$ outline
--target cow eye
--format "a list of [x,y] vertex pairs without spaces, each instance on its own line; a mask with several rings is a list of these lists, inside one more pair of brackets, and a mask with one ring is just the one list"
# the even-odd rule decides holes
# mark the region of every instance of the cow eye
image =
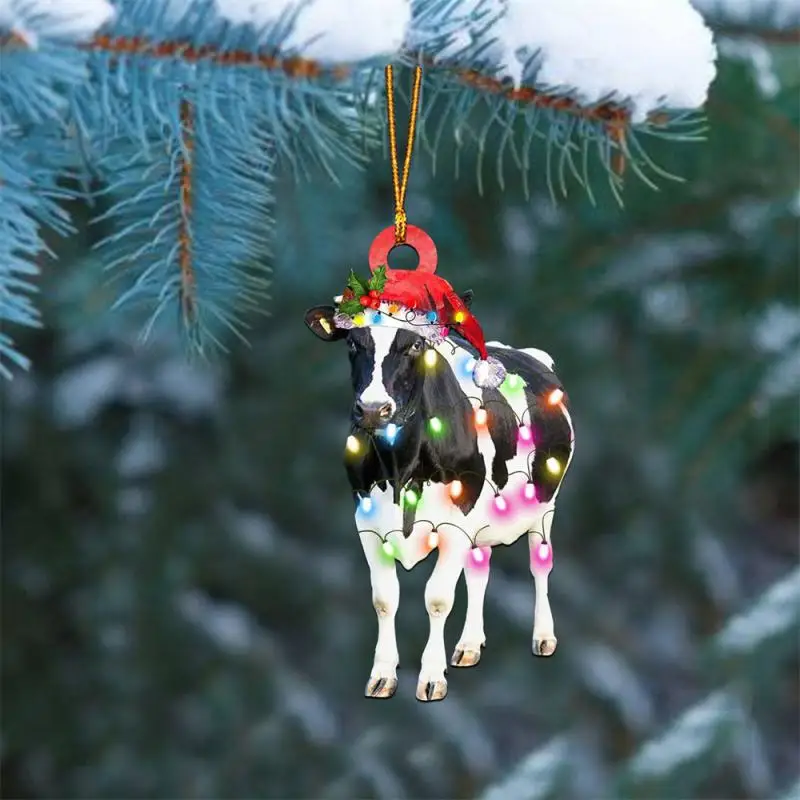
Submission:
[[421,352],[423,348],[423,340],[419,339],[413,342],[409,348],[409,353],[413,354],[417,354]]

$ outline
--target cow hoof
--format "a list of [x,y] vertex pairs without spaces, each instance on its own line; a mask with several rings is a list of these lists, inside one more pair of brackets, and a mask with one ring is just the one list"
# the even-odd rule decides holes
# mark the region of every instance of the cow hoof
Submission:
[[447,693],[447,680],[439,680],[437,681],[419,682],[417,686],[416,697],[419,701],[426,702],[438,701],[444,699]]
[[397,686],[397,678],[375,677],[371,677],[368,681],[365,691],[365,696],[371,698],[381,698],[386,699],[390,698],[395,694]]
[[534,656],[545,657],[553,656],[557,646],[557,640],[554,636],[553,638],[538,639],[534,639],[532,649]]
[[463,668],[474,666],[479,663],[481,656],[480,647],[474,648],[467,646],[457,646],[453,653],[451,660],[451,666]]

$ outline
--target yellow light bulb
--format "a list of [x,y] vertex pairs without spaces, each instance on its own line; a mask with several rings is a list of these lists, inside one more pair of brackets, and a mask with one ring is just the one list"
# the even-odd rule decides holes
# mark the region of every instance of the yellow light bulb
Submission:
[[353,317],[353,321],[356,326],[363,326],[365,322],[365,317],[363,313],[358,313]]
[[548,398],[548,403],[551,405],[557,405],[563,400],[564,394],[562,390],[556,387],[550,394]]
[[488,416],[486,409],[482,408],[475,409],[475,422],[477,426],[483,426],[487,424]]
[[437,362],[438,356],[436,350],[432,349],[428,349],[425,353],[424,358],[424,362],[426,366],[430,368],[435,366]]
[[560,473],[561,469],[561,465],[557,458],[550,457],[546,460],[545,465],[546,467],[551,474],[556,475]]
[[427,544],[429,549],[435,549],[438,545],[439,539],[439,535],[435,530],[429,533],[427,540]]
[[463,491],[463,483],[459,480],[454,480],[450,485],[449,490],[450,496],[454,499],[460,497]]
[[360,443],[356,437],[352,435],[348,435],[346,442],[346,447],[347,451],[354,454],[359,452],[360,448]]
[[459,324],[464,322],[466,318],[466,314],[463,310],[459,310],[455,312],[453,319],[455,323]]

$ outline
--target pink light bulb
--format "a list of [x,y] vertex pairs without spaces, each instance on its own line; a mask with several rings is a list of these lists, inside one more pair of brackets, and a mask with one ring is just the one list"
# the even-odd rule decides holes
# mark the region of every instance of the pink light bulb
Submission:
[[539,570],[552,568],[553,558],[552,549],[548,542],[541,542],[535,547],[531,549],[531,568]]
[[519,426],[518,433],[518,441],[520,446],[531,446],[533,443],[533,433],[529,425],[525,424]]
[[493,503],[493,511],[498,516],[505,516],[509,513],[510,507],[507,499],[499,494],[495,496]]
[[523,486],[520,494],[522,502],[527,505],[534,505],[538,502],[535,485],[531,482],[526,482]]
[[468,558],[468,567],[475,569],[484,569],[488,568],[491,555],[491,547],[474,547],[469,551]]

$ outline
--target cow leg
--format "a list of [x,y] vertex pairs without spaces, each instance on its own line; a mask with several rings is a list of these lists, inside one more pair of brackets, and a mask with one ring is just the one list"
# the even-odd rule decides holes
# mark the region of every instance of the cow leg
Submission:
[[365,691],[365,696],[376,698],[388,698],[394,695],[397,685],[396,669],[399,661],[395,630],[395,619],[399,604],[399,582],[395,565],[382,551],[382,539],[370,532],[360,534],[363,549],[369,565],[372,590],[372,601],[377,615],[378,627],[378,636],[373,665]]
[[557,641],[554,632],[554,623],[548,596],[548,579],[553,566],[553,552],[551,532],[553,513],[549,512],[543,516],[542,523],[544,538],[538,533],[529,531],[530,567],[535,586],[535,602],[532,647],[533,654],[537,656],[550,656],[556,651]]
[[476,568],[469,559],[464,571],[467,590],[467,606],[464,627],[451,659],[451,665],[455,667],[470,667],[475,665],[479,662],[481,655],[481,649],[485,643],[484,625],[483,618],[485,594],[489,578],[489,563]]
[[423,701],[443,700],[447,693],[447,683],[445,677],[447,665],[444,638],[445,622],[453,607],[456,584],[464,566],[464,562],[469,548],[467,537],[459,535],[448,540],[445,547],[440,548],[437,562],[425,588],[425,604],[429,615],[430,627],[429,637],[421,658],[421,665],[416,694],[417,699]]

